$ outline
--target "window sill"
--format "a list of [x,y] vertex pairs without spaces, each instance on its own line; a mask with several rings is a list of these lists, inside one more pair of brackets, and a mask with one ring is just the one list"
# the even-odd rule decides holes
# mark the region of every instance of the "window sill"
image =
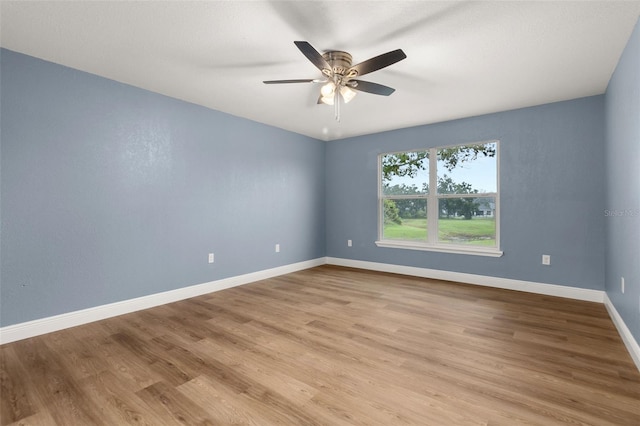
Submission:
[[375,241],[375,243],[378,247],[393,248],[438,252],[460,254],[494,257],[500,257],[504,254],[502,251],[495,248],[475,247],[470,246],[468,247],[457,245],[459,246],[444,245],[446,244],[433,245],[422,243],[418,243],[403,241],[385,240]]

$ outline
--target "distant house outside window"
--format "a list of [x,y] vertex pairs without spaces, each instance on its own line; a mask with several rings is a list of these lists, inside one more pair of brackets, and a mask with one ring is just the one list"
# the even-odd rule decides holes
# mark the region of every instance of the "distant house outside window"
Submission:
[[398,152],[384,153],[379,156],[379,228],[377,246],[384,247],[438,251],[495,256],[501,256],[499,234],[499,140]]

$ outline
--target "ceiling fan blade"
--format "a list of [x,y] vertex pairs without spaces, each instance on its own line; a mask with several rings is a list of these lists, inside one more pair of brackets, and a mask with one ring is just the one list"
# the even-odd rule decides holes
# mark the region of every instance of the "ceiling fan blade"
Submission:
[[294,43],[305,56],[321,71],[326,75],[330,75],[331,71],[331,67],[321,54],[306,41],[294,41]]
[[402,60],[408,56],[400,49],[397,50],[391,51],[372,58],[353,66],[349,69],[345,75],[349,75],[353,71],[357,72],[357,76],[361,76],[374,71],[384,68]]
[[298,83],[309,83],[322,82],[322,80],[312,79],[290,79],[286,80],[273,80],[263,81],[264,84],[279,84]]
[[353,89],[360,91],[374,94],[378,95],[387,96],[391,95],[396,89],[376,83],[366,81],[358,80],[351,80],[349,83],[355,82],[355,85],[349,84],[347,86]]

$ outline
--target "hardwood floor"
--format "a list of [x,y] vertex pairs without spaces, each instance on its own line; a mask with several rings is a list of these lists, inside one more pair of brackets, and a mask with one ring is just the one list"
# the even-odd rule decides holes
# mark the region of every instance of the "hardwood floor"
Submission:
[[222,424],[281,425],[558,425],[640,425],[640,376],[602,304],[331,266],[324,266],[1,346],[1,425],[217,425]]

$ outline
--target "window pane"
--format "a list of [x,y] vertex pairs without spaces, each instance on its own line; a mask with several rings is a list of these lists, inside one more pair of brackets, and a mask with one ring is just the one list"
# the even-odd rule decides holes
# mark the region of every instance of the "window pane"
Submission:
[[476,198],[466,197],[459,198],[440,198],[439,203],[438,238],[440,243],[446,243],[470,245],[496,247],[495,206],[495,197]]
[[423,199],[410,199],[392,200],[387,199],[383,200],[384,205],[383,214],[384,223],[383,228],[383,239],[409,240],[416,241],[426,241],[427,237],[427,202]]
[[408,195],[425,194],[428,192],[429,174],[429,160],[427,151],[415,151],[383,155],[381,159],[382,181],[382,190],[384,195]]
[[437,174],[438,194],[461,194],[484,193],[497,193],[497,145],[494,141],[490,143],[463,145],[438,149]]

